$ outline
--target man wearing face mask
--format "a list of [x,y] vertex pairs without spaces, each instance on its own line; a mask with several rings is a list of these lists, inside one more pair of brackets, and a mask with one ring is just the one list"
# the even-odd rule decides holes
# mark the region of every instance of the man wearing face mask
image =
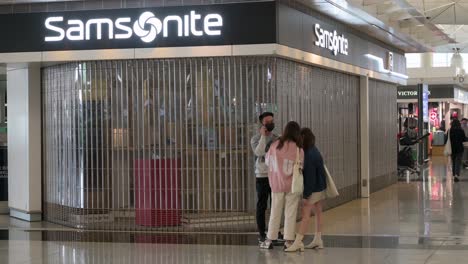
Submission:
[[271,194],[268,177],[268,168],[265,162],[265,154],[268,152],[270,145],[279,137],[273,133],[275,127],[274,122],[274,114],[270,112],[264,112],[259,116],[259,120],[262,126],[261,127],[258,134],[252,137],[251,142],[251,146],[255,156],[255,163],[256,185],[257,197],[256,214],[257,226],[259,234],[259,241],[262,242],[266,239],[266,229],[265,214],[267,207],[269,198]]

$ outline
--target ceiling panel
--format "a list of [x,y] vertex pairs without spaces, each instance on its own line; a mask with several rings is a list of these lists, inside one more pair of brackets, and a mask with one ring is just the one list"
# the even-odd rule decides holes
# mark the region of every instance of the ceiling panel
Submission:
[[436,48],[440,51],[448,51],[455,47],[465,50],[468,48],[468,0],[407,0],[407,2],[416,8],[420,12],[425,15],[430,22],[435,24],[458,43],[455,44],[446,45]]

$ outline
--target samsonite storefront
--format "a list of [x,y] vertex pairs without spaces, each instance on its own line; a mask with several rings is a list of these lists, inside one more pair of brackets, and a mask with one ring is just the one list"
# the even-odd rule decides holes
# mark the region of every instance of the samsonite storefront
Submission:
[[[401,51],[368,38],[363,38],[353,29],[310,11],[300,11],[275,1],[231,4],[22,14],[0,16],[0,22],[16,26],[7,30],[8,38],[0,47],[2,61],[8,64],[9,120],[22,120],[9,122],[10,209],[13,216],[34,221],[43,215],[46,220],[74,227],[90,229],[191,231],[195,230],[247,230],[254,227],[255,179],[253,172],[253,156],[248,141],[258,130],[257,117],[262,111],[274,111],[279,134],[286,121],[295,120],[314,130],[320,148],[340,190],[340,198],[326,202],[331,207],[369,194],[396,181],[396,149],[390,135],[396,133],[392,119],[396,109],[396,83],[405,83],[405,61]],[[382,64],[390,57],[394,64],[388,69]]]

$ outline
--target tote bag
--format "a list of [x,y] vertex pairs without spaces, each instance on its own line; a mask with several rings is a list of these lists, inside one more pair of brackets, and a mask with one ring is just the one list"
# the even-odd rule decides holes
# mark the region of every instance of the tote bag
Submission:
[[327,167],[324,165],[326,177],[326,182],[327,186],[325,192],[327,198],[334,198],[338,196],[339,194],[335,184]]
[[292,193],[301,194],[302,194],[304,189],[303,176],[302,167],[302,163],[300,159],[300,151],[298,147],[297,149],[296,158],[295,162],[293,166],[293,175],[291,191]]
[[452,155],[452,151],[450,137],[450,130],[448,130],[447,135],[448,133],[448,138],[444,148],[444,154],[445,156],[449,156]]

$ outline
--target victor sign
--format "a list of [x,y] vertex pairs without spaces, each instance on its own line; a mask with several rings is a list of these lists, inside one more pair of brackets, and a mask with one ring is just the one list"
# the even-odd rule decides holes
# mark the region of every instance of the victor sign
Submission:
[[336,30],[332,31],[334,32],[323,29],[320,24],[315,24],[315,34],[317,38],[317,41],[315,41],[315,45],[324,48],[329,49],[335,56],[339,54],[348,55],[348,40],[343,34],[339,36]]
[[[152,12],[147,11],[142,13],[137,20],[133,21],[131,17],[121,17],[113,19],[102,17],[89,19],[85,21],[78,19],[73,19],[65,20],[63,16],[55,16],[46,18],[44,24],[49,33],[44,39],[45,42],[59,42],[64,40],[73,41],[87,41],[93,39],[97,40],[106,39],[129,39],[136,35],[145,43],[150,43],[156,40],[157,36],[161,34],[163,38],[168,38],[171,32],[175,32],[177,37],[188,37],[221,36],[223,27],[223,18],[220,14],[212,13],[202,16],[192,9],[189,13],[182,16],[176,15],[170,15],[163,18],[159,18]],[[105,28],[107,35],[102,34]],[[170,31],[171,26],[174,31]]]
[[413,96],[418,96],[418,92],[416,91],[398,91],[398,95],[403,97],[404,95],[404,97]]

